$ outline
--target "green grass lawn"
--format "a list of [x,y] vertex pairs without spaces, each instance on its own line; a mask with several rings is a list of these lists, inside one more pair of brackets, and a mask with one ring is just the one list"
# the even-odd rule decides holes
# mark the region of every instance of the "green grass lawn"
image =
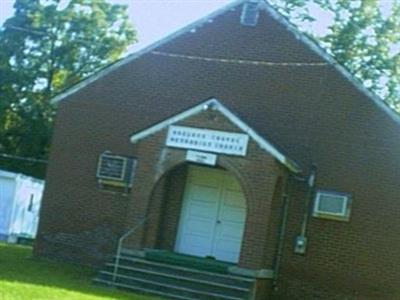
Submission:
[[36,259],[32,259],[32,248],[27,246],[17,246],[0,243],[0,300],[35,300],[39,299],[54,300],[109,300],[113,299],[132,300],[155,300],[156,298],[147,297],[92,285],[91,280],[95,274],[92,269]]

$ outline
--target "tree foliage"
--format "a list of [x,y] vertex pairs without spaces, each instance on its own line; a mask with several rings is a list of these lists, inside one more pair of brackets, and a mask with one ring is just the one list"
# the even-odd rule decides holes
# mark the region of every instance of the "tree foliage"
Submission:
[[[104,0],[71,0],[67,1],[53,0],[15,0],[15,14],[5,22],[0,34],[0,152],[21,156],[40,158],[47,158],[53,120],[55,109],[49,100],[56,94],[118,59],[128,46],[135,41],[135,31],[129,23],[125,6],[111,4]],[[0,160],[0,166],[16,171],[21,171],[41,177],[44,175],[44,167],[39,165],[21,165],[21,162]]]
[[317,36],[315,31],[308,30],[308,34],[318,41],[339,63],[345,67],[355,76],[363,82],[365,86],[378,95],[389,105],[400,113],[400,5],[399,0],[384,1],[376,0],[296,0],[292,1],[278,0],[271,0],[273,5],[293,22],[305,31],[311,23],[322,24],[327,21],[318,16],[323,12],[333,20],[327,27],[327,32]]

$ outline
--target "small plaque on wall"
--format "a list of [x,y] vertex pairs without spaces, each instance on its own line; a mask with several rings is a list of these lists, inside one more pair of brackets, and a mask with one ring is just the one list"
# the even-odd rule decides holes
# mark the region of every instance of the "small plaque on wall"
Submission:
[[186,160],[188,161],[206,165],[216,166],[217,156],[218,155],[214,154],[197,151],[189,150],[187,151]]

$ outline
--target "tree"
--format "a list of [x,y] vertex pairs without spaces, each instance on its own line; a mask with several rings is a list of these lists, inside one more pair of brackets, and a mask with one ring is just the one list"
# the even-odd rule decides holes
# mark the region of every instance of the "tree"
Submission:
[[378,95],[392,108],[400,112],[400,5],[399,0],[386,1],[372,0],[299,0],[290,1],[276,0],[271,0],[272,4],[298,26],[304,30],[307,24],[315,22],[324,22],[317,15],[313,16],[311,9],[317,6],[320,10],[313,10],[318,12],[325,11],[331,16],[332,22],[328,27],[328,33],[319,37],[313,31],[308,31],[309,35],[325,48],[339,63],[349,70],[352,74],[363,82],[365,86]]
[[[55,109],[50,102],[51,97],[118,59],[128,46],[135,41],[136,33],[128,21],[126,6],[109,4],[104,0],[15,0],[15,14],[5,22],[0,32],[0,113],[0,153],[39,158],[47,158]],[[44,177],[44,165],[23,165],[19,162],[0,160],[0,165],[9,169]]]

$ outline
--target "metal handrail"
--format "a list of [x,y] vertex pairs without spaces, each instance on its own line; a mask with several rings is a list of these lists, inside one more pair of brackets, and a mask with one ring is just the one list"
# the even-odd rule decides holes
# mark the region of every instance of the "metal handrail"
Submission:
[[136,230],[143,226],[145,223],[149,218],[149,216],[145,218],[140,222],[140,223],[133,227],[129,230],[123,235],[119,238],[118,243],[116,258],[115,265],[114,263],[113,278],[112,276],[114,283],[116,280],[118,270],[121,254],[123,242],[125,241],[125,239],[135,232],[136,232]]

